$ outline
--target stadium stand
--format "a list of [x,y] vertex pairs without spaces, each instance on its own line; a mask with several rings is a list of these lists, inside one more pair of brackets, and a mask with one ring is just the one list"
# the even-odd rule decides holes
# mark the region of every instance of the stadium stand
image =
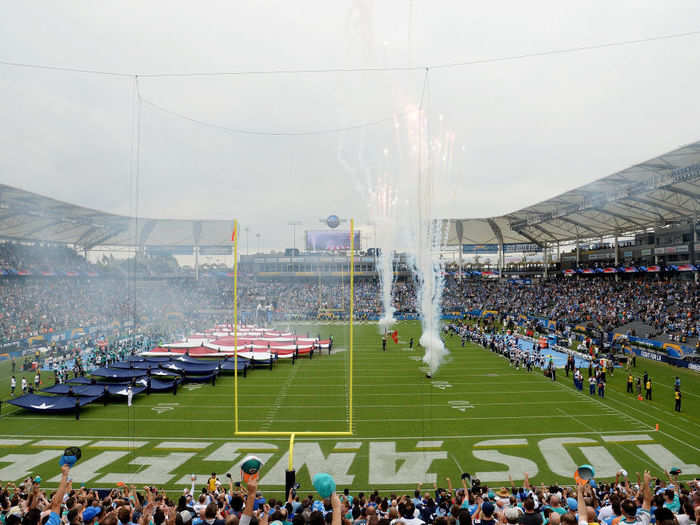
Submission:
[[[447,276],[442,311],[465,314],[476,311],[496,311],[502,316],[532,316],[552,320],[559,331],[580,325],[603,332],[613,332],[694,346],[700,330],[699,290],[682,272],[667,272],[661,275],[633,273],[623,275],[619,282],[603,272],[572,279],[561,274],[547,281],[536,280],[526,284],[510,281],[484,279],[473,275],[460,279],[454,274]],[[233,284],[231,278],[168,278],[159,273],[157,264],[130,286],[127,275],[100,272],[97,277],[33,276],[6,275],[0,278],[0,343],[4,344],[33,337],[92,327],[106,328],[133,320],[133,302],[129,297],[130,288],[136,300],[136,312],[140,319],[163,319],[174,313],[181,315],[179,330],[196,330],[203,321],[216,322],[224,320],[232,304]],[[260,280],[243,274],[240,280],[239,306],[243,316],[255,317],[260,305],[271,306],[269,320],[316,320],[322,310],[343,311],[347,304],[347,290],[342,283],[286,278]],[[83,269],[94,267],[73,250],[5,243],[2,247],[2,266],[24,261],[22,267],[45,268],[58,252],[61,271],[69,267]],[[357,279],[354,299],[357,320],[376,320],[381,313],[377,278]],[[412,279],[401,279],[394,284],[393,293],[397,316],[416,315],[416,291]],[[172,275],[173,268],[168,264],[165,275]]]

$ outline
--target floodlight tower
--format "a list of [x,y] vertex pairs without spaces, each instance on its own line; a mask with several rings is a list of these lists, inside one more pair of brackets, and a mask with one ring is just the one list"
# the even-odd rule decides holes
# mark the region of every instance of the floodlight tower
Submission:
[[292,230],[292,234],[293,246],[294,253],[296,253],[296,226],[299,226],[303,224],[302,221],[296,220],[294,221],[289,221],[287,226],[291,226]]

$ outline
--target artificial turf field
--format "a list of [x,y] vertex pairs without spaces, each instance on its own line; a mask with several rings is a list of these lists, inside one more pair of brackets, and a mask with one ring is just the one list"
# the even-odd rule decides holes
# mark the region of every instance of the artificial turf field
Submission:
[[[598,479],[612,478],[620,466],[632,474],[647,469],[660,476],[665,468],[680,466],[684,478],[700,477],[700,374],[639,358],[634,375],[648,371],[654,382],[654,401],[639,401],[625,391],[626,372],[620,369],[610,378],[604,400],[575,390],[561,369],[555,383],[537,372],[512,369],[502,357],[472,344],[463,348],[456,337],[447,340],[452,356],[431,380],[421,369],[422,348],[408,349],[409,337],[419,338],[418,322],[398,323],[399,345],[388,340],[386,352],[382,352],[377,324],[355,324],[353,436],[296,438],[293,461],[303,490],[310,489],[310,473],[329,471],[340,485],[359,490],[413,488],[417,482],[445,484],[445,476],[456,482],[464,470],[492,485],[504,485],[510,474],[517,482],[527,471],[534,483],[571,483],[574,467],[587,462],[596,468]],[[190,473],[196,473],[201,484],[211,472],[237,474],[236,465],[248,451],[265,460],[261,486],[281,493],[288,460],[288,438],[234,436],[233,376],[220,376],[215,385],[185,385],[177,393],[138,395],[130,409],[125,403],[95,404],[83,408],[78,422],[73,415],[47,416],[22,411],[3,403],[0,421],[0,481],[15,481],[31,473],[50,481],[58,472],[57,460],[63,447],[76,443],[83,448],[83,458],[73,471],[73,480],[94,487],[112,486],[119,481],[176,488],[189,484]],[[297,326],[298,332],[335,336],[334,353],[278,363],[272,370],[258,369],[239,379],[239,424],[242,431],[343,431],[348,429],[348,373],[347,326],[321,324]],[[680,376],[684,403],[680,414],[673,412],[673,378]],[[9,398],[10,363],[0,362],[2,398]]]

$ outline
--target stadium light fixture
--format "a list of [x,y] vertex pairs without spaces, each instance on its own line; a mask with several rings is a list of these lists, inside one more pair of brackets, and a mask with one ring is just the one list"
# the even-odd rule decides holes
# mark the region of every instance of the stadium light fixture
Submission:
[[296,250],[296,226],[299,226],[303,224],[302,221],[297,220],[293,221],[289,221],[287,226],[291,226],[292,230],[292,246],[293,250]]

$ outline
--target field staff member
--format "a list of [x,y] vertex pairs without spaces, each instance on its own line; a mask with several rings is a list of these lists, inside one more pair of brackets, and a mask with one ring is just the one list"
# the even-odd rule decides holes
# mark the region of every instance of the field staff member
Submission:
[[630,374],[629,373],[627,380],[627,393],[633,393],[633,384],[634,380],[632,375]]
[[649,378],[648,377],[645,383],[646,395],[646,399],[648,400],[652,400],[652,386],[651,379]]
[[675,407],[675,411],[680,412],[681,410],[681,393],[679,389],[674,390]]

